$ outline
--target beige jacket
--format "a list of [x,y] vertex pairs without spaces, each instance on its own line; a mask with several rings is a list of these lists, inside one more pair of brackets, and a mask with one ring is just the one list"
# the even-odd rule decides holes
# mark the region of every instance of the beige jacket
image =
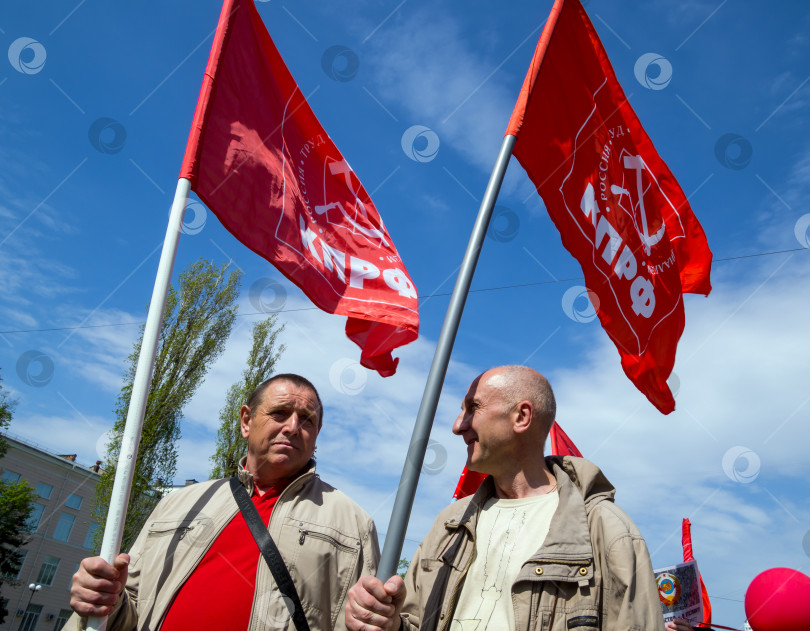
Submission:
[[[348,588],[362,575],[376,573],[379,551],[375,526],[370,516],[345,495],[322,481],[315,473],[315,463],[311,461],[307,469],[284,490],[274,507],[268,528],[290,572],[311,630],[345,629],[344,608]],[[126,588],[108,621],[108,631],[158,630],[176,594],[217,537],[239,510],[226,479],[192,485],[165,497],[154,510],[130,551],[131,560]],[[295,628],[268,567],[257,547],[258,565],[254,598],[249,631],[274,631]],[[86,621],[74,614],[64,628],[69,631],[84,628]],[[253,489],[252,477],[240,466],[239,477],[250,494]],[[217,598],[216,586],[211,587],[211,598]]]
[[[584,459],[553,456],[545,460],[557,479],[559,503],[546,538],[535,554],[524,563],[511,589],[517,631],[663,631],[664,624],[651,562],[645,542],[633,522],[613,501],[615,490],[596,466]],[[441,567],[451,563],[449,575],[438,612],[437,630],[449,629],[460,589],[475,588],[464,584],[464,578],[473,556],[478,513],[486,500],[494,494],[493,480],[489,477],[475,495],[452,504],[439,515],[411,561],[405,580],[408,593],[402,613],[403,631],[419,630],[427,603]],[[459,536],[460,546],[454,560],[448,558],[448,551]],[[506,625],[489,624],[490,630],[506,628]]]

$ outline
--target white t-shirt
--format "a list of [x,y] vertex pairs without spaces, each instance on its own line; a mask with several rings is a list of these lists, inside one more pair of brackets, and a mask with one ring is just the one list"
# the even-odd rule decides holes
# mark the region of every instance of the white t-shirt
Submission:
[[487,501],[480,514],[476,529],[476,538],[474,558],[468,570],[449,631],[515,631],[515,623],[511,595],[511,587],[523,564],[539,549],[548,533],[552,517],[558,505],[558,495],[556,491],[545,495],[518,499],[503,499],[493,498]]

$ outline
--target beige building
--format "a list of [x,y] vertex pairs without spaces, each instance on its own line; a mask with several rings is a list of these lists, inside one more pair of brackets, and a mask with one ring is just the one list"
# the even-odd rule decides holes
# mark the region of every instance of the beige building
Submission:
[[97,467],[84,466],[75,462],[76,455],[59,455],[19,438],[3,434],[9,446],[8,452],[0,461],[0,479],[11,481],[22,479],[35,489],[38,496],[31,518],[35,531],[24,550],[25,557],[18,576],[19,585],[10,585],[6,579],[2,586],[2,596],[8,599],[8,616],[0,627],[0,631],[58,631],[70,615],[69,594],[71,579],[82,559],[89,555],[96,526],[92,523],[91,514],[98,477]]

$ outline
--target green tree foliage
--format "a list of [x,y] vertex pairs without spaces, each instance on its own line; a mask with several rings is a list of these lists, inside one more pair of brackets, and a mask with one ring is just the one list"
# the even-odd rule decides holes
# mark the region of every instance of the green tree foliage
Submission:
[[[13,399],[9,397],[2,385],[2,377],[0,374],[0,431],[5,430],[9,425],[12,419],[12,414],[16,403]],[[2,435],[0,433],[0,459],[4,456],[7,450],[8,446]]]
[[411,562],[406,558],[404,557],[399,560],[397,568],[397,574],[404,578]]
[[[31,512],[36,495],[33,489],[24,481],[12,482],[14,483],[0,481],[0,543],[0,588],[5,581],[15,585],[19,582],[6,577],[14,576],[19,572],[22,561],[22,554],[21,549],[30,539],[30,531],[26,524]],[[0,597],[0,624],[2,624],[8,612],[7,607],[7,599]]]
[[[224,349],[236,315],[241,273],[230,269],[228,263],[220,267],[201,259],[179,275],[179,292],[172,288],[168,297],[144,419],[143,428],[129,501],[121,549],[128,550],[154,507],[162,496],[161,487],[171,484],[176,471],[177,455],[176,442],[180,436],[180,422],[183,408],[197,390],[207,370]],[[143,331],[129,358],[129,366],[115,409],[116,418],[103,467],[104,471],[97,487],[95,517],[101,525],[105,523],[143,335]],[[100,548],[101,536],[100,530],[95,545]]]
[[277,337],[284,330],[284,325],[277,326],[277,316],[273,315],[265,320],[254,325],[252,346],[247,359],[247,367],[243,372],[241,380],[231,385],[227,393],[225,405],[220,412],[220,421],[215,454],[210,458],[213,465],[211,478],[231,477],[236,474],[238,463],[247,450],[247,441],[242,437],[240,429],[239,412],[242,406],[256,387],[272,375],[276,363],[284,349],[284,345],[277,345]]
[[[5,577],[16,575],[19,571],[22,559],[20,548],[29,541],[30,531],[26,524],[31,512],[35,494],[32,488],[25,481],[11,482],[0,481],[0,589],[4,582],[17,583]],[[15,403],[2,388],[2,378],[0,378],[0,430],[4,429],[10,424]],[[0,597],[0,624],[4,623],[7,613],[7,599]],[[5,455],[8,445],[0,435],[0,458]],[[3,468],[0,464],[0,473]]]

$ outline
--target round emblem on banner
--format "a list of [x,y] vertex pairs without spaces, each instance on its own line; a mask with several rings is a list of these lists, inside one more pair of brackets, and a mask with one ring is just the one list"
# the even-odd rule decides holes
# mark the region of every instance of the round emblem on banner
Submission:
[[[302,234],[309,227],[315,237],[331,232],[348,231],[352,241],[363,239],[378,248],[389,247],[384,225],[372,202],[350,165],[322,135],[318,135],[304,143],[298,153],[298,164],[295,175],[301,196],[306,207],[307,217],[299,217]],[[310,235],[309,248],[315,247]]]
[[659,598],[666,606],[671,606],[677,603],[681,594],[681,587],[679,579],[675,575],[665,572],[658,576],[656,580],[658,588]]

